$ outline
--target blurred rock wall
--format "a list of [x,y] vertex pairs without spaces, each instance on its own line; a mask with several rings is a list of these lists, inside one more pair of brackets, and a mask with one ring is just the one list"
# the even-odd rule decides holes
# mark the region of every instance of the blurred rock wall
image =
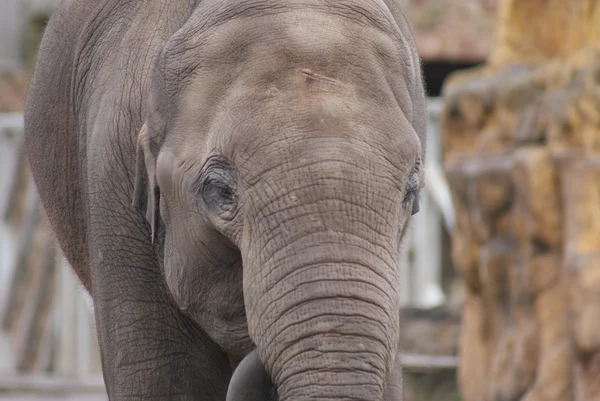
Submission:
[[493,46],[499,0],[398,0],[405,10],[414,32],[420,56],[425,61],[436,60],[470,62],[481,62],[487,58]]
[[452,189],[456,215],[456,228],[453,234],[453,260],[466,287],[460,346],[459,384],[464,401],[492,401],[515,400],[537,401],[600,400],[600,224],[600,37],[599,33],[600,1],[585,0],[506,0],[501,4],[497,43],[486,66],[453,75],[444,89],[445,107],[441,121],[444,134],[446,171]]

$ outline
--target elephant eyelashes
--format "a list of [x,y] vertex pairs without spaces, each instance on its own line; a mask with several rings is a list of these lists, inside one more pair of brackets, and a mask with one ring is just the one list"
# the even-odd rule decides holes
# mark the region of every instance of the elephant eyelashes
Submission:
[[201,181],[201,195],[205,203],[211,211],[215,212],[224,218],[228,218],[227,214],[234,211],[237,205],[237,198],[235,188],[235,177],[231,170],[223,165],[218,165],[209,166],[206,170]]

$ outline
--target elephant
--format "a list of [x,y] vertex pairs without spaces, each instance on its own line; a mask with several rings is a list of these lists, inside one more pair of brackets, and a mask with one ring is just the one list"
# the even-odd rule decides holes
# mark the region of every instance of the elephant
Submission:
[[399,351],[400,274],[398,262],[410,217],[419,211],[419,194],[424,184],[426,137],[426,99],[421,64],[412,30],[396,0],[62,0],[46,27],[28,91],[24,115],[26,152],[41,202],[60,247],[83,287],[92,297],[105,386],[111,401],[156,400],[329,400],[394,401],[402,399],[402,372]]

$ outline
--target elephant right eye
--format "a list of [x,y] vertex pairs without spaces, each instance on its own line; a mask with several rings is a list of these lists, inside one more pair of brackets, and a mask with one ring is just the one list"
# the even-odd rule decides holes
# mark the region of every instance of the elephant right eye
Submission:
[[225,219],[230,213],[234,211],[237,205],[236,182],[232,169],[219,163],[218,165],[209,166],[205,171],[201,180],[201,187],[200,191],[204,202],[212,212],[215,212]]
[[210,204],[216,203],[223,204],[228,204],[234,201],[234,194],[233,189],[227,184],[219,180],[209,179],[204,185],[203,192],[203,196],[206,203]]

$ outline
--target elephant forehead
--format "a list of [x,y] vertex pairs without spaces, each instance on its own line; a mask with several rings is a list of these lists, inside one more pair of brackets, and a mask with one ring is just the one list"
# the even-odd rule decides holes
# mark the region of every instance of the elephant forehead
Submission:
[[221,24],[236,19],[244,19],[259,16],[277,15],[287,11],[298,12],[296,11],[314,10],[344,16],[351,19],[359,20],[369,25],[374,25],[383,30],[393,30],[393,17],[386,5],[385,0],[373,0],[366,2],[362,0],[338,0],[334,2],[319,0],[251,0],[247,1],[231,0],[204,0],[198,8],[196,13],[212,24]]
[[397,105],[386,110],[380,110],[381,104],[354,99],[347,99],[342,95],[327,95],[291,97],[287,100],[281,99],[274,99],[271,104],[266,104],[253,116],[246,116],[236,127],[229,140],[221,142],[220,148],[230,155],[240,169],[248,168],[246,176],[252,182],[252,176],[261,176],[263,171],[274,170],[279,164],[281,169],[299,164],[303,160],[317,160],[339,159],[350,160],[371,174],[383,169],[391,171],[397,180],[404,180],[405,176],[413,169],[420,155],[421,144],[418,137],[402,111]]
[[[201,159],[214,150],[224,153],[240,168],[249,167],[256,176],[262,165],[297,159],[301,152],[314,153],[317,146],[326,146],[319,138],[342,138],[360,145],[367,154],[375,152],[387,159],[395,167],[400,180],[414,165],[422,147],[411,124],[413,107],[408,82],[413,69],[403,41],[391,33],[390,22],[383,11],[373,7],[374,2],[357,7],[364,2],[341,1],[334,7],[325,7],[323,1],[287,2],[265,1],[264,5],[283,5],[275,14],[272,7],[258,10],[249,2],[246,10],[237,10],[236,17],[215,26],[204,20],[202,27],[189,21],[163,53],[167,86],[173,93],[173,101],[165,103],[176,110],[167,142],[176,155]],[[349,156],[358,148],[347,147]]]
[[343,82],[345,77],[351,78],[362,71],[362,80],[368,81],[381,66],[373,65],[383,63],[389,68],[410,80],[416,68],[412,64],[411,50],[403,39],[397,27],[390,22],[382,9],[367,3],[359,7],[353,2],[344,1],[328,4],[321,2],[299,2],[263,1],[258,11],[255,2],[249,0],[243,11],[233,8],[234,13],[230,20],[214,24],[200,11],[193,15],[181,30],[169,40],[160,56],[159,65],[165,77],[168,91],[175,96],[198,76],[205,77],[205,84],[212,82],[217,84],[222,94],[228,83],[232,83],[242,75],[253,74],[263,80],[276,79],[279,71],[294,68],[318,68],[327,76]]

